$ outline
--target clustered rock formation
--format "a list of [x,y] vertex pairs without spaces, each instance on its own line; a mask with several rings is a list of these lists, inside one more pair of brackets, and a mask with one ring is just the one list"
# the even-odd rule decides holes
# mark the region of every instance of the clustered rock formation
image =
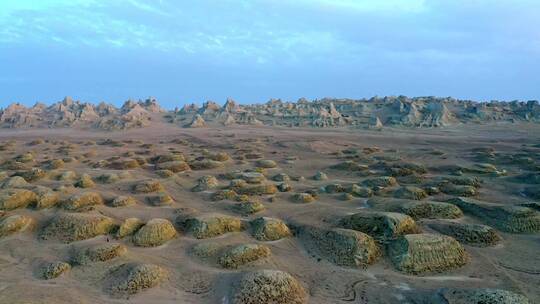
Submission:
[[260,125],[300,127],[324,127],[358,126],[379,129],[385,126],[422,127],[438,127],[470,122],[479,123],[497,121],[540,121],[540,103],[535,100],[525,102],[521,101],[504,102],[500,101],[480,102],[450,98],[424,97],[410,98],[403,96],[397,97],[375,97],[368,99],[335,99],[327,98],[311,101],[303,98],[295,102],[287,102],[277,99],[273,99],[263,104],[240,105],[230,98],[222,107],[213,101],[207,101],[200,107],[195,104],[187,104],[172,111],[167,111],[160,107],[155,98],[137,101],[127,100],[120,109],[102,102],[96,105],[74,101],[68,96],[62,101],[49,106],[39,103],[29,108],[21,104],[15,103],[0,111],[0,126],[4,128],[63,127],[77,126],[110,130],[118,130],[148,126],[152,119],[163,120],[184,127],[198,128],[212,126],[251,125]]
[[112,105],[102,102],[97,105],[75,101],[71,97],[67,97],[60,102],[54,104],[48,107],[41,103],[37,103],[33,106],[28,108],[21,104],[15,103],[0,111],[0,125],[4,128],[63,127],[81,126],[82,127],[92,127],[109,130],[116,130],[147,126],[154,115],[165,112],[159,105],[155,98],[150,98],[144,101],[136,101],[129,100],[119,109]]

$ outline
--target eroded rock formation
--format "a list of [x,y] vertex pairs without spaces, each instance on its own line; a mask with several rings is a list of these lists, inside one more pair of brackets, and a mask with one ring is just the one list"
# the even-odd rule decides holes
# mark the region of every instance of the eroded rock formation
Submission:
[[501,101],[479,102],[451,98],[423,97],[410,98],[404,96],[376,98],[367,99],[336,99],[326,98],[312,101],[302,98],[295,102],[286,102],[276,98],[261,104],[240,104],[229,98],[223,106],[209,100],[200,107],[195,104],[186,104],[181,109],[177,108],[171,111],[164,110],[153,97],[138,101],[128,100],[119,108],[103,102],[97,105],[73,100],[69,97],[48,107],[40,102],[30,108],[15,102],[0,111],[0,126],[4,128],[65,127],[80,127],[118,130],[148,126],[153,119],[164,121],[183,127],[224,126],[236,125],[306,127],[326,128],[331,127],[356,127],[378,129],[384,127],[443,127],[463,123],[486,123],[498,121],[506,121],[510,122],[525,121],[536,122],[540,121],[540,104],[536,101],[517,101],[505,102]]

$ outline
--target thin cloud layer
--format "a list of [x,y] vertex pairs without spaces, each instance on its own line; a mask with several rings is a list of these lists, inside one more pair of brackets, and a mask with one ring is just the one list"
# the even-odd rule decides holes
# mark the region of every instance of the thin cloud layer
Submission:
[[271,97],[294,99],[304,96],[314,98],[327,96],[344,97],[364,97],[395,94],[452,96],[477,99],[531,99],[539,97],[540,36],[540,2],[528,0],[475,1],[415,0],[299,0],[295,1],[261,0],[154,1],[132,0],[107,1],[91,0],[9,0],[0,2],[0,58],[3,67],[0,73],[0,106],[16,100],[30,104],[39,100],[50,102],[69,94],[81,99],[95,101],[103,99],[117,103],[129,97],[156,96],[170,105],[209,99],[221,101],[229,95],[243,102],[263,101]]

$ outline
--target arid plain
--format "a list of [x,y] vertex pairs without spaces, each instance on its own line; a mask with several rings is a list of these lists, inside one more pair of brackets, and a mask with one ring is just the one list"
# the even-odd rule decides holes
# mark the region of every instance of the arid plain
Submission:
[[258,125],[212,125],[199,128],[180,128],[169,121],[153,118],[143,127],[114,131],[75,127],[4,129],[0,130],[0,265],[0,303],[503,303],[535,303],[540,301],[540,234],[540,125],[519,121],[493,121],[482,124],[454,124],[436,128],[415,128],[398,126],[317,128]]

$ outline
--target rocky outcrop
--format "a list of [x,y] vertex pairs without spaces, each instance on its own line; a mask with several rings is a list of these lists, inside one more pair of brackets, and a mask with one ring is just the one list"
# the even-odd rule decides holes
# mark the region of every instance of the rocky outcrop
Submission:
[[197,113],[199,109],[199,108],[196,104],[192,103],[191,104],[187,104],[182,107],[179,111],[175,111],[178,112],[180,114],[190,114]]
[[426,107],[421,124],[422,125],[433,127],[447,126],[455,122],[455,118],[453,114],[449,111],[445,104],[441,102],[432,102],[434,103],[429,103]]
[[236,124],[236,120],[232,114],[226,113],[227,114],[223,116],[222,124],[225,126],[228,126]]
[[258,120],[254,114],[249,111],[241,113],[240,114],[237,119],[238,124],[253,125],[263,125],[263,123],[259,120]]
[[202,108],[199,109],[197,113],[203,116],[209,116],[214,115],[220,111],[220,106],[216,103],[212,101],[208,101],[203,104]]
[[161,107],[158,103],[157,99],[154,97],[150,97],[143,102],[139,102],[139,106],[140,105],[147,111],[151,113],[160,113],[165,112],[165,110],[161,108]]
[[186,104],[180,109],[176,108],[172,111],[167,111],[160,107],[157,100],[152,97],[145,100],[128,100],[119,108],[103,102],[95,105],[74,100],[70,97],[49,106],[39,103],[29,108],[17,102],[0,111],[0,127],[7,128],[78,127],[96,128],[110,130],[121,130],[148,126],[153,118],[186,127],[245,125],[263,125],[295,127],[316,127],[320,128],[356,126],[377,129],[384,127],[397,127],[420,128],[443,127],[463,123],[487,123],[499,121],[516,122],[540,122],[540,106],[537,100],[505,102],[501,101],[477,102],[466,100],[459,100],[452,98],[391,96],[365,99],[344,99],[326,98],[312,101],[302,98],[295,102],[290,102],[274,99],[262,104],[240,104],[229,98],[222,106],[212,101],[207,101],[200,107],[195,104]]
[[13,103],[7,107],[7,108],[0,112],[0,122],[4,127],[13,128],[22,128],[37,127],[41,121],[42,118],[39,117],[39,109],[31,108],[26,108],[25,106],[18,103]]
[[102,102],[96,105],[73,100],[71,97],[66,97],[61,101],[48,106],[38,103],[29,109],[21,104],[15,103],[0,111],[0,126],[6,128],[26,128],[65,127],[79,127],[96,128],[110,130],[120,130],[148,126],[150,119],[150,113],[160,113],[164,112],[155,99],[151,98],[144,101],[136,101],[129,100],[119,109],[110,104]]
[[196,114],[193,118],[191,122],[188,126],[191,128],[201,128],[206,127],[206,123],[205,121],[200,114]]
[[374,116],[370,118],[368,125],[369,128],[374,129],[382,129],[383,127],[383,125],[381,121],[378,116]]
[[225,104],[223,105],[222,110],[229,113],[236,113],[240,111],[240,107],[233,99],[229,98],[228,98]]

